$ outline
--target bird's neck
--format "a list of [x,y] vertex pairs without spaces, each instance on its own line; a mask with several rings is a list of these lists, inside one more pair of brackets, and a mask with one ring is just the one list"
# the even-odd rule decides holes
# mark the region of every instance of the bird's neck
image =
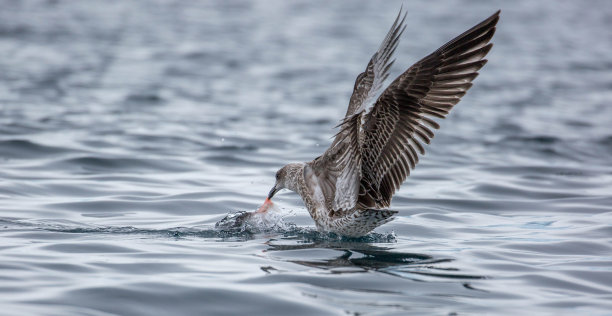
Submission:
[[293,163],[289,165],[285,186],[288,189],[295,192],[299,192],[300,188],[300,183],[304,182],[303,181],[304,175],[304,169],[305,163]]

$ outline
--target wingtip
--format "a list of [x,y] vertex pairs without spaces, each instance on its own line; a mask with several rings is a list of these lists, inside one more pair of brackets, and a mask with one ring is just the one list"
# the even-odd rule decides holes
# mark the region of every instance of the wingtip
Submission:
[[[403,16],[401,20],[400,25],[404,25],[403,27],[405,30],[406,25],[405,27],[404,23],[407,17],[407,12],[404,12]],[[403,30],[402,31],[403,33]]]
[[488,20],[495,20],[496,22],[496,24],[499,19],[501,13],[501,9],[498,9],[497,11],[488,18]]
[[[400,7],[399,11],[394,24],[394,26],[396,22],[398,26],[399,25],[402,26],[407,16],[407,12],[404,12],[403,7],[403,2]],[[400,23],[397,23],[398,22]]]

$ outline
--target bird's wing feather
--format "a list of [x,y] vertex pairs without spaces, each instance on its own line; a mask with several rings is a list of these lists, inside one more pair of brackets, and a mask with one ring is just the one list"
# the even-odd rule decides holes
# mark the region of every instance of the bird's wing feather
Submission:
[[325,197],[327,209],[331,211],[352,210],[356,204],[359,191],[361,176],[361,161],[359,137],[363,111],[346,118],[340,125],[340,131],[336,134],[334,142],[323,155],[317,158],[312,162],[318,182]]
[[484,58],[493,45],[489,43],[493,35],[500,11],[447,43],[434,52],[413,65],[391,83],[387,89],[380,95],[372,109],[364,118],[362,147],[360,152],[362,172],[358,204],[362,207],[384,208],[389,206],[393,195],[418,161],[418,154],[424,154],[423,142],[429,144],[434,135],[430,128],[436,129],[440,126],[430,118],[444,118],[471,86],[471,81],[478,75],[478,71],[488,61]]
[[354,88],[345,117],[348,117],[364,110],[374,99],[379,92],[384,82],[389,75],[389,70],[394,62],[392,58],[399,42],[399,39],[405,29],[404,22],[406,18],[406,14],[402,15],[402,8],[399,13],[376,53],[371,58],[366,67],[365,71],[359,74],[356,79]]
[[332,144],[322,156],[313,161],[320,185],[325,196],[328,209],[337,211],[353,209],[356,204],[360,186],[361,174],[360,138],[363,114],[367,105],[376,97],[389,73],[389,69],[393,63],[392,56],[398,44],[401,35],[405,28],[403,23],[407,15],[402,16],[401,8],[397,17],[377,51],[370,60],[365,71],[358,75],[345,117],[339,125],[340,129]]

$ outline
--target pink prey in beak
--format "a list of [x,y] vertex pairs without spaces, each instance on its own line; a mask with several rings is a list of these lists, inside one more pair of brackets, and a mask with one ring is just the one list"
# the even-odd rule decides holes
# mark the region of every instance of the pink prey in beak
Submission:
[[268,198],[266,198],[264,202],[260,207],[255,213],[265,213],[269,208],[269,207],[273,205],[273,202]]

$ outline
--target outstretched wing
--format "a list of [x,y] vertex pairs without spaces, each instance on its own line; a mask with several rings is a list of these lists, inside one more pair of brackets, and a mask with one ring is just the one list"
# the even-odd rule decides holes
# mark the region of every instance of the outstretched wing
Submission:
[[405,29],[404,22],[406,18],[406,14],[402,15],[402,8],[397,17],[377,51],[371,58],[367,65],[366,70],[358,75],[355,82],[353,93],[350,99],[349,106],[347,110],[346,117],[353,115],[366,109],[380,91],[382,85],[389,75],[389,69],[395,61],[391,59],[397,47],[400,37]]
[[423,142],[429,144],[434,135],[430,128],[438,129],[439,125],[430,118],[444,118],[470,87],[479,70],[488,61],[484,58],[493,46],[489,42],[494,34],[500,11],[447,43],[431,54],[413,65],[390,84],[388,88],[380,95],[371,111],[365,117],[361,155],[362,176],[358,203],[363,207],[385,208],[389,206],[393,195],[418,162],[418,154],[424,154]]
[[313,162],[313,167],[326,200],[327,207],[331,210],[352,210],[356,204],[359,191],[361,176],[360,133],[362,122],[362,116],[366,107],[376,97],[389,73],[389,69],[393,63],[392,56],[398,44],[400,36],[405,28],[403,25],[406,15],[402,16],[401,8],[397,17],[378,50],[371,58],[364,72],[358,75],[344,120],[339,124],[340,128],[332,144],[324,154]]

